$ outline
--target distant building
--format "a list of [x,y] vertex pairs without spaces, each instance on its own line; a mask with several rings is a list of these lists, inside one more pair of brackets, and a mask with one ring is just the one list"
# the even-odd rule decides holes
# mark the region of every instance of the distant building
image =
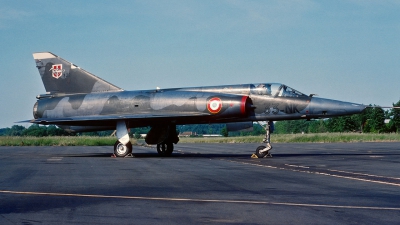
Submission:
[[197,136],[197,133],[196,132],[186,131],[187,132],[183,132],[179,134],[179,137],[184,137]]
[[206,137],[222,137],[222,135],[220,134],[204,134],[201,136]]

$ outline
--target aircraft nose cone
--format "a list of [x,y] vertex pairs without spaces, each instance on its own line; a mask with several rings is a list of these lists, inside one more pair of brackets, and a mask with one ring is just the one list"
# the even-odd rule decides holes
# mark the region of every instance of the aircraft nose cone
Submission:
[[336,116],[349,115],[361,113],[366,107],[365,105],[348,102],[319,98],[313,97],[310,103],[310,110],[312,114],[317,116],[324,117]]

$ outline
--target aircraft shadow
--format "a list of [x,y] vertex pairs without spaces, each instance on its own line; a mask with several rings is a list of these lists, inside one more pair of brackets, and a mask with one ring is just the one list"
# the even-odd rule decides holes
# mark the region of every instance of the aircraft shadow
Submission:
[[[188,153],[182,154],[178,153],[174,153],[170,156],[167,157],[158,155],[158,153],[133,153],[134,158],[237,158],[250,157],[250,154],[228,154],[208,153],[204,154],[196,153]],[[111,158],[113,154],[109,153],[88,153],[86,154],[62,155],[64,156],[62,157],[75,158]]]
[[[245,154],[223,153],[225,154],[219,153],[183,153],[185,154],[179,153],[174,153],[170,156],[167,157],[158,155],[158,153],[133,153],[134,158],[250,158],[251,154],[247,153]],[[322,157],[341,156],[346,157],[346,156],[350,157],[357,156],[380,156],[384,157],[393,156],[399,156],[400,153],[381,153],[377,154],[371,153],[302,153],[298,153],[294,154],[288,153],[290,154],[273,154],[274,159],[275,158],[308,157]],[[111,158],[112,154],[110,153],[88,153],[86,154],[63,155],[63,157],[78,158]]]
[[302,153],[290,153],[286,154],[273,154],[274,157],[298,157],[317,157],[336,156],[383,156],[399,156],[400,154],[400,153],[377,153],[379,154],[373,153]]

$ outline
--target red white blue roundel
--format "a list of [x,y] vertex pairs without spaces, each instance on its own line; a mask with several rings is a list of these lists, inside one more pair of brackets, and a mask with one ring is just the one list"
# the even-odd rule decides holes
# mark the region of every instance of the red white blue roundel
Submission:
[[214,114],[218,113],[222,108],[222,102],[220,98],[216,97],[214,97],[209,100],[207,104],[207,108],[209,111],[210,112]]

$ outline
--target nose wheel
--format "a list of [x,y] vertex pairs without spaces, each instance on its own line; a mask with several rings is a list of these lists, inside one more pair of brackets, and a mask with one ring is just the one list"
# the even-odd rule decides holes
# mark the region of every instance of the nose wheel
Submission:
[[261,158],[272,157],[272,155],[269,151],[273,148],[272,147],[268,142],[266,145],[267,146],[261,146],[257,147],[256,152],[252,155],[258,156],[256,157],[251,156],[254,158]]

